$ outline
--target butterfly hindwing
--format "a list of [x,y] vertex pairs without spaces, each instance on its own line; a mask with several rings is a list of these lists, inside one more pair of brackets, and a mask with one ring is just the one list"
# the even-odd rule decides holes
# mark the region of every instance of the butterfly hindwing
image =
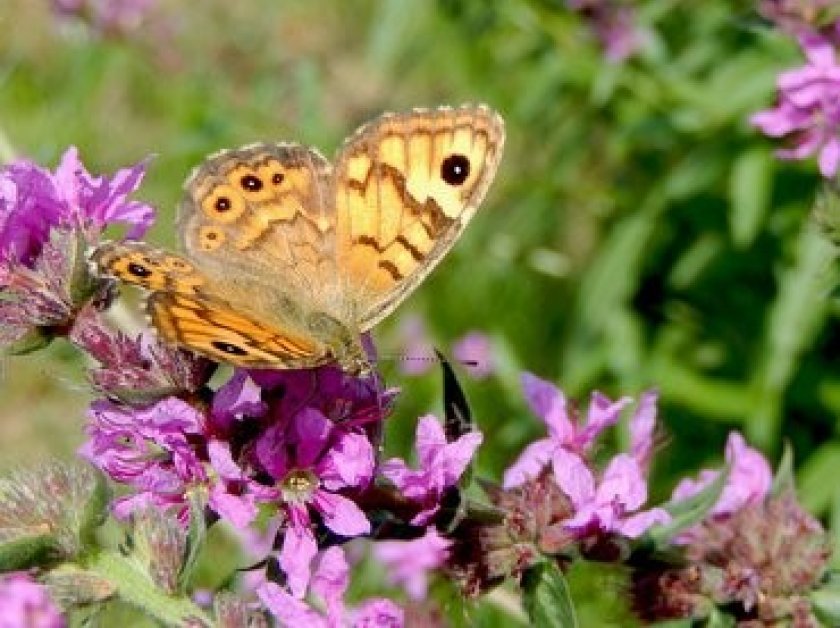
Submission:
[[147,298],[147,310],[154,325],[164,340],[191,350],[219,362],[227,362],[241,367],[287,369],[313,366],[327,361],[324,347],[304,338],[285,334],[234,310],[224,303],[192,295],[167,292],[154,292]]

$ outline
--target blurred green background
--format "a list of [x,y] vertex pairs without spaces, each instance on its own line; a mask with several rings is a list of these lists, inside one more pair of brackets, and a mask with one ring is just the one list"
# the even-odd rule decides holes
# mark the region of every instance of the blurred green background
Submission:
[[[838,505],[840,389],[834,251],[815,233],[809,217],[819,182],[814,162],[780,163],[773,157],[773,144],[748,125],[749,114],[772,105],[776,74],[803,61],[794,41],[760,23],[749,2],[652,0],[636,3],[638,24],[647,32],[643,48],[625,63],[608,62],[587,23],[560,1],[519,0],[251,1],[157,2],[138,29],[104,38],[74,20],[56,20],[46,0],[2,0],[0,12],[0,148],[53,167],[67,146],[77,145],[92,172],[108,172],[155,154],[140,196],[160,209],[150,241],[174,246],[173,217],[185,175],[209,152],[258,140],[295,140],[319,146],[327,155],[359,124],[384,110],[481,100],[500,110],[508,124],[505,160],[481,212],[439,269],[376,334],[382,353],[400,353],[399,318],[420,314],[442,349],[471,329],[491,334],[499,363],[496,377],[463,381],[486,439],[479,467],[495,478],[542,428],[522,402],[517,375],[523,368],[558,382],[568,394],[584,402],[595,387],[615,396],[659,387],[663,442],[651,479],[654,499],[666,498],[679,476],[720,461],[727,431],[737,428],[774,460],[787,439],[795,450],[802,499],[812,511],[828,519]],[[47,455],[71,456],[81,441],[84,409],[89,399],[79,357],[60,342],[42,353],[2,363],[0,431],[3,467]],[[404,388],[391,428],[389,450],[406,452],[417,414],[440,410],[438,375],[404,378],[393,364],[384,366],[389,381]],[[595,572],[572,576],[586,625],[628,625],[621,608],[603,604],[603,586],[621,590],[620,574]]]

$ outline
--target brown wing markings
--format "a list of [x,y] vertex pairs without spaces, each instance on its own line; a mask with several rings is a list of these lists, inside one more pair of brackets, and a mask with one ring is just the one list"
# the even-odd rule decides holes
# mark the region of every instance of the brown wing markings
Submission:
[[157,292],[152,294],[147,301],[147,310],[155,326],[165,340],[217,360],[241,366],[265,366],[275,368],[294,368],[319,364],[327,361],[326,355],[318,346],[303,339],[274,330],[244,315],[228,310],[226,304],[184,295]]
[[103,274],[111,276],[123,282],[148,290],[163,290],[183,292],[196,292],[205,282],[204,278],[189,261],[181,257],[153,247],[141,242],[125,242],[121,243],[107,243],[97,248],[91,256],[91,260]]

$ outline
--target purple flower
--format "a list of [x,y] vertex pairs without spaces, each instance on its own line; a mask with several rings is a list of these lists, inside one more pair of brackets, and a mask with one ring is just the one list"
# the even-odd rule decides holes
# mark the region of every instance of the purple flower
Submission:
[[761,0],[758,4],[757,10],[767,19],[772,21],[781,29],[789,34],[797,37],[820,30],[828,36],[832,30],[839,34],[840,26],[836,21],[837,15],[831,16],[831,7],[836,5],[834,0]]
[[154,219],[154,210],[148,205],[126,199],[140,186],[145,170],[145,162],[116,172],[112,177],[94,176],[87,172],[79,158],[77,149],[71,148],[65,152],[59,165],[54,173],[26,160],[13,162],[0,168],[0,258],[12,259],[31,264],[49,238],[52,229],[81,230],[91,240],[95,239],[107,225],[118,222],[129,225],[128,237],[135,238],[142,236]]
[[65,18],[73,17],[87,23],[98,32],[112,35],[123,34],[139,27],[148,11],[156,4],[157,0],[52,0],[53,11],[59,16]]
[[13,573],[0,576],[0,628],[61,628],[66,625],[57,608],[50,598],[44,586],[34,581],[24,573]]
[[[69,335],[71,341],[89,354],[100,365],[89,369],[88,374],[94,389],[107,396],[134,405],[145,405],[169,396],[195,393],[207,383],[212,373],[213,363],[193,354],[160,342],[153,334],[148,333],[132,338],[121,332],[109,329],[101,314],[93,308],[86,308],[76,318]],[[222,387],[217,397],[221,397],[226,387]]]
[[[772,483],[772,472],[769,464],[760,452],[748,446],[742,435],[736,432],[731,432],[727,440],[725,458],[731,469],[720,497],[709,515],[716,517],[726,517],[749,505],[761,503],[768,496]],[[683,479],[675,488],[672,495],[672,501],[683,500],[700,492],[719,476],[720,471],[702,470],[697,480]]]
[[403,354],[398,362],[400,372],[405,375],[414,376],[425,374],[437,360],[433,344],[429,338],[423,319],[417,315],[405,317],[400,323],[399,335],[404,348]]
[[294,417],[290,430],[285,430],[280,426],[268,430],[256,444],[256,454],[263,467],[278,483],[278,497],[282,499],[288,522],[279,559],[280,565],[287,575],[289,587],[295,596],[303,597],[309,577],[311,561],[317,553],[317,544],[312,529],[310,508],[318,512],[325,526],[337,535],[351,537],[370,533],[370,524],[362,510],[350,499],[339,493],[345,489],[360,489],[366,487],[372,478],[374,466],[374,451],[369,441],[364,435],[339,429],[314,408],[305,408]]
[[394,457],[381,465],[381,473],[399,489],[407,499],[420,505],[422,510],[416,514],[410,522],[415,525],[426,525],[439,509],[439,501],[445,489],[456,485],[482,441],[482,434],[476,431],[465,434],[453,442],[447,442],[443,427],[433,415],[427,415],[419,419],[416,432],[416,445],[419,467],[416,471],[409,468],[405,461]]
[[660,508],[654,508],[646,511],[636,512],[647,500],[647,485],[638,461],[628,454],[619,454],[610,461],[597,488],[591,474],[573,478],[569,481],[558,477],[558,484],[571,500],[575,510],[574,516],[565,523],[565,527],[573,531],[580,537],[600,532],[614,532],[630,538],[637,538],[653,525],[670,521],[670,517],[666,511]]
[[639,51],[648,39],[648,35],[637,25],[633,8],[616,0],[566,0],[569,8],[581,14],[588,22],[591,30],[602,46],[606,57],[610,62],[619,63],[624,61]]
[[820,172],[824,177],[831,178],[836,174],[840,165],[840,66],[837,65],[835,51],[831,43],[818,35],[808,34],[801,37],[800,42],[809,64],[796,70],[784,72],[778,77],[779,101],[775,108],[759,112],[752,116],[751,123],[771,137],[780,137],[793,134],[795,147],[776,151],[781,159],[803,159],[817,153]]
[[386,578],[393,584],[403,586],[408,596],[414,600],[420,601],[426,598],[428,586],[428,572],[442,566],[448,558],[452,541],[441,536],[434,527],[429,527],[423,537],[407,541],[380,541],[373,546],[373,555],[386,568]]
[[492,344],[490,339],[487,335],[480,332],[473,331],[468,333],[455,343],[452,350],[454,358],[463,363],[473,363],[467,365],[467,371],[477,379],[483,379],[493,374],[495,368]]
[[403,611],[389,600],[383,599],[371,599],[355,610],[348,609],[343,599],[349,583],[349,568],[343,552],[339,547],[332,547],[323,553],[311,581],[310,592],[319,598],[324,611],[316,610],[297,596],[291,595],[275,583],[267,582],[260,586],[257,591],[259,598],[274,616],[284,625],[311,628],[337,628],[341,626],[349,626],[361,628],[396,628],[404,624]]
[[87,427],[88,441],[80,450],[79,454],[118,482],[130,485],[136,493],[117,499],[113,505],[116,516],[125,517],[138,509],[148,506],[163,507],[177,507],[179,516],[186,517],[186,490],[193,483],[204,484],[209,480],[204,467],[193,446],[190,439],[201,434],[204,426],[203,415],[181,399],[170,397],[145,408],[133,408],[102,400],[93,403],[88,414],[90,421]]
[[567,401],[562,392],[552,384],[529,373],[523,373],[522,381],[526,399],[533,412],[545,422],[550,435],[529,445],[514,464],[504,473],[504,488],[512,488],[538,476],[546,465],[552,464],[556,478],[565,478],[572,484],[583,481],[591,475],[585,463],[584,456],[600,433],[619,419],[621,410],[632,400],[628,397],[623,397],[614,403],[598,392],[592,394],[586,420],[583,426],[579,424],[576,411],[567,409]]

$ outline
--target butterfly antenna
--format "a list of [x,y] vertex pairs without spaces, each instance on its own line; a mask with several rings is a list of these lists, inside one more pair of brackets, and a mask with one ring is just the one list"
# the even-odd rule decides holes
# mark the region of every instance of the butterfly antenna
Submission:
[[481,364],[478,360],[466,359],[458,359],[452,360],[443,354],[423,356],[400,354],[394,355],[381,355],[377,358],[379,362],[385,361],[402,362],[419,362],[439,364],[443,362],[454,362],[463,366],[472,367],[477,367]]

